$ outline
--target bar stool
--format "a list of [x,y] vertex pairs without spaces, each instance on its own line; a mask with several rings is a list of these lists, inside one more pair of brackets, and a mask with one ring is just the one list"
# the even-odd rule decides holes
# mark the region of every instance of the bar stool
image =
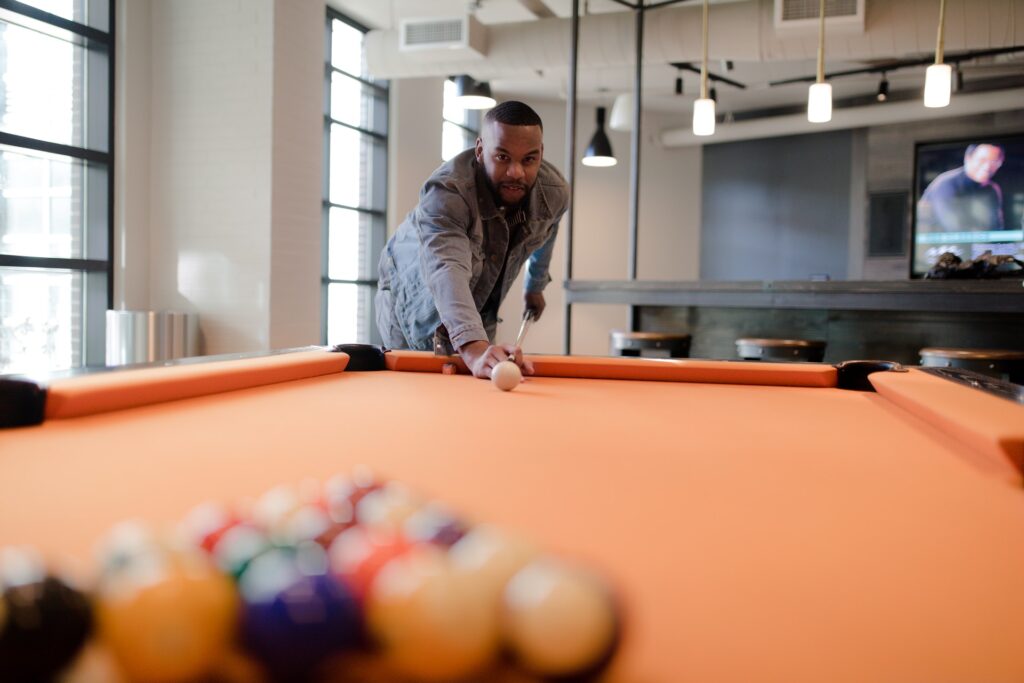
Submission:
[[756,338],[740,338],[736,340],[737,352],[740,358],[744,360],[767,361],[791,361],[822,362],[827,342],[816,340]]
[[927,367],[951,367],[973,371],[1019,384],[1024,384],[1024,351],[984,349],[927,347],[920,349],[921,365]]
[[642,351],[656,350],[667,351],[670,358],[688,358],[692,335],[681,333],[647,332],[635,332],[615,330],[611,332],[611,349],[612,355],[630,356],[640,356]]

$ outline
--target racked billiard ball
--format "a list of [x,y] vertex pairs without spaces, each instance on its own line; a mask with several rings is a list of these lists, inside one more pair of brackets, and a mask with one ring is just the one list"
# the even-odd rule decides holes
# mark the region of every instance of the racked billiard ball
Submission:
[[97,620],[100,639],[110,651],[129,680],[148,683],[159,683],[195,679],[207,674],[230,644],[237,617],[237,597],[231,579],[216,569],[207,556],[193,549],[187,552],[166,551],[150,555],[118,571],[105,574],[97,589]]
[[594,678],[611,659],[619,641],[619,620],[612,594],[599,578],[586,571],[549,558],[538,558],[516,573],[509,581],[504,592],[504,607],[502,611],[502,630],[503,638],[515,661],[529,672],[548,677]]
[[87,597],[64,580],[47,572],[42,562],[30,552],[8,548],[0,552],[0,681],[48,681],[72,662],[82,648],[93,628],[93,610]]
[[498,652],[498,613],[484,584],[460,572],[450,561],[445,550],[425,543],[386,563],[373,581],[366,599],[366,616],[369,631],[387,664],[402,675],[416,681],[487,680],[473,677],[481,675],[496,659]]
[[275,548],[255,558],[240,576],[238,588],[242,600],[241,639],[247,651],[266,666],[276,679],[297,680],[308,677],[329,656],[353,648],[362,643],[362,620],[356,597],[346,585],[328,571],[325,551],[317,543],[307,542],[295,548]]

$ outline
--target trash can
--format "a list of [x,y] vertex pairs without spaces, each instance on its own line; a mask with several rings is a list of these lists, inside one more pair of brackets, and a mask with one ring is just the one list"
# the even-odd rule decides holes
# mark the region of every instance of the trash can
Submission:
[[161,361],[198,355],[198,314],[178,311],[152,311],[108,310],[106,314],[106,366]]

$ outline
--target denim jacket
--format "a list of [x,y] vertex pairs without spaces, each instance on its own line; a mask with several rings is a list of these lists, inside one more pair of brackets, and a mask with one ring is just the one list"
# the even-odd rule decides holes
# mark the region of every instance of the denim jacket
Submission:
[[515,242],[508,246],[509,230],[502,211],[496,206],[481,165],[476,160],[474,150],[469,148],[438,168],[424,184],[417,207],[411,211],[381,253],[376,304],[377,323],[388,348],[436,349],[435,332],[450,339],[449,353],[467,343],[485,339],[493,342],[498,320],[495,311],[484,321],[480,313],[496,284],[507,254],[508,261],[500,291],[502,301],[527,259],[526,292],[541,292],[550,280],[548,270],[559,221],[568,207],[568,185],[557,169],[543,160],[529,198],[528,221],[519,231]]

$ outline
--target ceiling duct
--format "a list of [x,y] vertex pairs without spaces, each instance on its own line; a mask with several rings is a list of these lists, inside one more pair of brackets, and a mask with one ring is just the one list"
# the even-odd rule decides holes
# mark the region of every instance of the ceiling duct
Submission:
[[[816,33],[818,29],[820,6],[819,0],[774,0],[774,26],[776,31],[788,33]],[[827,32],[863,33],[865,28],[865,0],[825,0],[825,20]]]
[[[490,80],[568,68],[570,19],[550,18],[524,22],[483,26],[486,48],[401,50],[399,30],[373,30],[367,34],[365,44],[368,70],[376,78],[403,78],[471,73],[477,79]],[[773,21],[775,0],[756,0],[711,5],[709,58],[756,62],[808,60],[816,57],[816,43],[800,30],[776,30]],[[907,0],[874,0],[871,4],[872,21],[864,24],[863,31],[829,43],[828,59],[838,61],[890,60],[926,54],[935,49],[936,4]],[[1014,20],[1015,6],[1005,0],[970,0],[972,11],[963,15],[963,22],[946,33],[946,51],[988,50],[1024,44],[1024,22]],[[700,7],[687,4],[652,10],[645,29],[645,63],[698,62],[701,56]],[[635,19],[632,11],[585,15],[580,21],[580,70],[592,70],[633,65],[635,58]]]
[[480,59],[486,54],[487,42],[487,29],[470,14],[460,17],[436,17],[417,19],[404,19],[400,22],[399,37],[399,51],[405,53],[414,53],[416,59],[435,59],[444,61],[467,58],[472,59]]

